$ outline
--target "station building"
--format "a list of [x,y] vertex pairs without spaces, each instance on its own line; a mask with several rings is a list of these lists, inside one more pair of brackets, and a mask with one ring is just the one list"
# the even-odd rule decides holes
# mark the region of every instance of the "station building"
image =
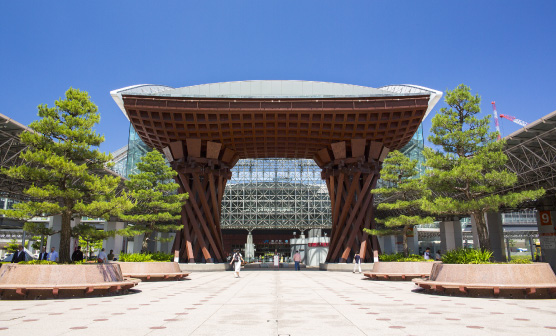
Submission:
[[[249,259],[265,259],[277,252],[288,258],[294,249],[298,249],[315,263],[323,262],[328,250],[333,223],[330,193],[322,173],[323,169],[313,159],[295,155],[291,152],[283,152],[280,158],[278,149],[267,153],[247,153],[237,160],[231,169],[231,175],[226,184],[221,203],[220,226],[224,251],[228,252],[239,247]],[[176,97],[196,102],[200,99],[244,101],[251,100],[273,101],[302,99],[314,101],[332,99],[339,99],[361,101],[367,99],[421,96],[426,98],[424,110],[410,136],[399,142],[399,149],[411,158],[419,160],[422,171],[423,128],[420,124],[442,96],[442,92],[414,85],[393,85],[376,88],[344,84],[301,81],[244,81],[199,85],[175,89],[166,86],[150,85],[139,85],[112,91],[112,96],[126,117],[131,119],[122,97]],[[134,172],[137,161],[148,151],[152,150],[153,142],[149,146],[143,139],[152,140],[145,132],[150,132],[156,135],[160,133],[155,127],[156,120],[152,121],[151,128],[135,130],[138,124],[130,121],[128,147],[118,151],[116,166],[126,176]],[[205,126],[193,115],[188,126],[183,127],[183,139],[188,128],[204,131],[207,137],[211,136],[221,140],[216,134],[217,128],[213,125]],[[385,120],[383,124],[379,123],[381,138],[393,138],[394,131],[386,129],[389,121]],[[355,127],[362,130],[356,137],[373,137],[367,124]],[[168,115],[161,122],[169,126],[176,121]],[[253,135],[244,141],[267,141]],[[323,137],[337,135],[322,128]],[[232,137],[238,134],[243,135],[245,130],[232,130]],[[342,108],[335,111],[345,114],[351,109]],[[342,136],[350,132],[341,127]],[[305,127],[311,127],[308,119]],[[271,111],[262,109],[262,113]],[[122,155],[123,151],[127,151],[127,155]]]

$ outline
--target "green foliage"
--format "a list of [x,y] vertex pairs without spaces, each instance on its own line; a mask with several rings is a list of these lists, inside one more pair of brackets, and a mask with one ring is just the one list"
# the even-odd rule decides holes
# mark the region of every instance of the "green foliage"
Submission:
[[181,210],[189,194],[177,194],[178,184],[172,180],[178,174],[166,164],[162,154],[157,151],[151,151],[141,158],[141,161],[137,163],[137,174],[130,175],[125,187],[129,190],[129,196],[134,200],[134,206],[127,211],[120,218],[132,224],[117,233],[126,236],[134,236],[144,234],[143,248],[145,252],[149,238],[154,241],[154,232],[162,232],[175,231],[182,228],[183,224],[179,223],[181,216]]
[[115,231],[110,231],[98,230],[96,227],[86,223],[82,223],[82,224],[72,228],[72,236],[79,238],[79,244],[82,248],[82,250],[90,256],[93,250],[99,250],[102,248],[103,240],[115,236]]
[[[21,133],[21,142],[29,147],[19,155],[26,164],[19,166],[13,166],[7,169],[3,168],[1,172],[11,178],[25,180],[32,185],[23,192],[32,200],[15,204],[13,210],[2,210],[0,213],[9,217],[27,220],[37,216],[46,216],[61,215],[62,219],[59,253],[61,262],[70,262],[71,219],[84,216],[109,219],[110,216],[116,216],[132,205],[125,194],[117,197],[115,193],[120,181],[119,177],[99,174],[109,163],[112,157],[91,148],[99,146],[105,138],[95,132],[94,127],[100,120],[97,106],[91,102],[87,92],[70,88],[65,95],[65,99],[56,100],[54,108],[43,105],[38,106],[38,115],[41,119],[32,122],[29,126],[32,130]],[[52,234],[57,232],[47,231],[42,227],[28,223],[27,227],[33,234]]]
[[43,222],[25,222],[24,225],[23,230],[27,232],[30,232],[37,235],[42,235],[47,236],[52,235],[56,233],[56,231],[50,228],[48,228],[47,224]]
[[162,262],[173,262],[174,260],[174,255],[172,254],[160,252],[155,252],[157,253],[150,254],[152,260]]
[[531,191],[513,192],[503,194],[497,193],[516,184],[518,176],[504,168],[508,158],[503,151],[505,141],[497,141],[498,132],[489,132],[490,124],[490,114],[480,120],[477,116],[480,112],[480,96],[470,94],[470,88],[462,84],[453,90],[446,92],[445,101],[449,107],[441,109],[432,120],[431,136],[427,139],[440,149],[425,148],[424,153],[427,168],[424,181],[435,194],[432,198],[432,194],[423,201],[422,208],[439,215],[471,215],[475,220],[481,248],[490,250],[490,245],[484,217],[485,212],[497,212],[501,206],[515,206],[525,201],[541,197],[544,193],[543,189]]
[[[34,236],[32,237],[31,237],[30,241],[32,241],[31,247],[35,250],[39,250],[40,249],[41,241],[41,237],[39,236]],[[43,245],[44,247],[46,243],[46,239],[43,239]],[[45,236],[44,238],[46,238]]]
[[533,263],[530,256],[512,256],[510,261],[507,263],[514,264],[528,264]]
[[6,249],[8,252],[12,252],[12,253],[18,250],[18,248],[21,243],[17,240],[14,238],[15,239],[11,239],[9,243],[6,245]]
[[119,261],[126,262],[169,262],[173,261],[173,255],[160,252],[149,254],[133,253],[131,254],[123,253],[119,255]]
[[380,254],[379,257],[379,261],[386,262],[417,262],[426,261],[423,256],[413,254],[409,254],[406,258],[403,253],[397,253],[395,254]]
[[57,265],[57,263],[53,261],[43,260],[31,260],[29,261],[23,261],[18,263],[18,264],[33,265]]
[[446,264],[486,264],[491,263],[493,252],[486,250],[482,250],[465,248],[447,251],[442,257],[442,262]]
[[381,179],[386,186],[372,190],[373,194],[379,195],[381,200],[377,207],[378,210],[398,211],[405,213],[385,218],[375,218],[376,222],[383,225],[384,229],[363,230],[372,235],[382,235],[401,234],[403,238],[404,255],[409,256],[409,251],[407,241],[407,235],[413,226],[433,222],[433,217],[425,217],[420,215],[422,200],[428,191],[417,176],[417,160],[411,160],[402,153],[396,150],[390,153],[384,161],[383,167],[381,171]]
[[102,246],[102,241],[110,237],[115,237],[115,231],[109,231],[99,230],[94,226],[87,223],[83,223],[77,226],[72,229],[72,237],[78,237],[81,245],[81,241],[88,244],[96,244],[100,243],[101,248]]

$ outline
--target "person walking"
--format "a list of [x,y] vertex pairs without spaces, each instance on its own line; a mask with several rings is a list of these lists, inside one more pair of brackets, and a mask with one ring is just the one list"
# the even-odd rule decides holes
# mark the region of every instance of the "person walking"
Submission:
[[42,251],[39,255],[38,261],[39,260],[49,260],[47,259],[48,257],[48,253],[46,251],[46,247],[44,247],[43,246]]
[[241,265],[244,261],[241,254],[238,249],[235,249],[232,258],[230,265],[235,264],[233,265],[234,269],[234,274],[235,278],[239,278],[240,276],[239,274],[241,269]]
[[354,266],[353,272],[354,274],[358,266],[359,272],[360,275],[362,273],[361,266],[361,258],[359,254],[359,252],[356,252],[353,259],[354,265]]
[[13,252],[12,261],[10,262],[15,263],[20,263],[18,262],[26,261],[25,252],[22,245],[19,245],[18,247],[18,251]]
[[55,252],[55,247],[51,247],[51,251],[48,255],[48,261],[58,262],[59,258],[58,252],[56,250]]
[[301,255],[300,254],[298,250],[297,250],[293,257],[294,262],[295,266],[295,270],[298,271],[300,270]]
[[74,262],[79,262],[83,261],[83,253],[81,250],[81,246],[77,246],[77,248],[73,253],[71,257],[71,260]]

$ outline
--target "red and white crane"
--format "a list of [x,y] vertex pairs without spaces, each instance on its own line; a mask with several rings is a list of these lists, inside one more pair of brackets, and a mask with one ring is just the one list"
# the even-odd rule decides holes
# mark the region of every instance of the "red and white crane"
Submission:
[[493,112],[495,124],[496,130],[498,133],[498,140],[501,140],[501,132],[500,128],[498,115],[495,104],[495,101],[492,101],[491,103],[493,107]]
[[521,126],[525,127],[528,123],[522,120],[516,118],[516,117],[508,115],[500,114],[500,117],[511,121]]
[[[513,116],[502,114],[500,114],[500,118],[504,118],[513,122],[523,127],[524,127],[529,124],[528,123]],[[498,115],[495,104],[494,100],[493,102],[491,102],[491,103],[493,107],[493,113],[495,122],[496,130],[499,132],[498,139],[499,141],[501,138],[501,134]]]

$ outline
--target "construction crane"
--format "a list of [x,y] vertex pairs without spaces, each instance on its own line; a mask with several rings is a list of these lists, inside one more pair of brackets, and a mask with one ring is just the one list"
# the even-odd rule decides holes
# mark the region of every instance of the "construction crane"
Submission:
[[[498,140],[502,139],[501,138],[501,134],[498,115],[494,100],[491,103],[493,107],[493,112],[495,123],[496,129],[498,133]],[[513,116],[502,114],[500,114],[500,118],[504,118],[513,122],[523,127],[525,127],[528,123]]]
[[498,115],[495,104],[495,101],[492,101],[491,103],[493,107],[493,112],[495,124],[496,130],[498,133],[498,140],[501,140],[501,133],[500,128]]
[[500,117],[511,121],[519,125],[524,127],[528,125],[528,123],[513,116],[501,114]]

